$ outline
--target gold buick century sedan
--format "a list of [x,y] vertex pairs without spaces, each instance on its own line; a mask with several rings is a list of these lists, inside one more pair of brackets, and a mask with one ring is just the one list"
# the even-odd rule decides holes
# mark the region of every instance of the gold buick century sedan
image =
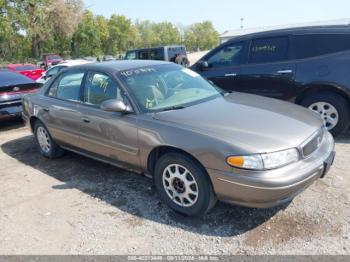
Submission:
[[333,137],[324,126],[323,120],[314,112],[290,103],[248,94],[225,92],[189,69],[167,62],[134,60],[82,65],[69,68],[51,79],[38,93],[25,96],[23,100],[23,116],[35,135],[39,150],[45,157],[52,158],[60,157],[67,150],[136,172],[152,176],[160,197],[173,210],[189,216],[201,216],[210,210],[218,200],[243,206],[264,208],[278,205],[290,201],[316,180],[325,177],[335,158]]

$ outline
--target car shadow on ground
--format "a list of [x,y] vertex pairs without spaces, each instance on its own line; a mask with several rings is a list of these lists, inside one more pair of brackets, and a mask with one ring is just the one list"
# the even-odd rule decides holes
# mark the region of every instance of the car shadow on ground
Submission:
[[0,132],[7,131],[24,127],[24,123],[22,119],[20,118],[17,118],[9,120],[4,120],[0,121]]
[[[193,218],[185,217],[174,212],[161,203],[153,187],[152,180],[141,175],[134,174],[117,168],[73,153],[67,152],[64,157],[54,160],[49,160],[43,157],[39,154],[35,144],[33,136],[28,136],[5,143],[1,147],[2,151],[9,156],[58,180],[63,183],[52,187],[56,190],[78,189],[92,197],[103,201],[123,211],[133,215],[138,219],[145,219],[175,227],[188,231],[210,236],[228,237],[242,234],[261,225],[272,217],[278,212],[289,205],[285,205],[280,207],[268,209],[254,209],[228,205],[220,203],[208,214],[200,218]],[[117,212],[109,212],[105,215],[113,215],[118,216]]]
[[335,138],[335,142],[337,143],[350,144],[350,128],[349,131],[344,134],[341,135]]

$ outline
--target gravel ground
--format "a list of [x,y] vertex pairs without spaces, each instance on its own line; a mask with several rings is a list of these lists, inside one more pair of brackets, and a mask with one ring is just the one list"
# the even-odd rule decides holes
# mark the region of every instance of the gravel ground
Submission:
[[56,160],[48,160],[41,157],[35,147],[33,137],[29,131],[19,123],[12,122],[7,124],[0,123],[0,199],[0,254],[152,254],[217,254],[350,254],[350,140],[348,135],[338,139],[336,147],[337,157],[332,170],[326,178],[318,181],[287,206],[264,210],[243,208],[219,203],[211,213],[200,219],[186,218],[176,214],[160,203],[149,179],[72,153],[67,153],[63,158]]

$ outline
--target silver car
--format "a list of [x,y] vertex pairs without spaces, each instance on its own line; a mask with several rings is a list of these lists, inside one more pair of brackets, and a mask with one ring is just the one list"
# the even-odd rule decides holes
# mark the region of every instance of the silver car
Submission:
[[334,161],[334,141],[319,115],[294,104],[248,94],[224,92],[191,70],[166,62],[144,61],[118,61],[72,67],[62,72],[51,80],[36,94],[26,96],[23,101],[23,116],[33,131],[40,151],[45,157],[52,158],[58,157],[68,150],[139,173],[152,176],[161,199],[170,207],[176,211],[189,216],[202,216],[215,205],[217,199],[226,202],[251,207],[267,208],[288,202],[316,180],[325,176]]

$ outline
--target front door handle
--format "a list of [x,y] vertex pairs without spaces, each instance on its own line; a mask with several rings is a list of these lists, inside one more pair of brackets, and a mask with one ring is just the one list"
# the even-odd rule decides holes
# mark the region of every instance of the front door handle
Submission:
[[50,111],[50,109],[45,107],[44,106],[43,111],[48,112]]
[[279,74],[291,74],[294,72],[292,70],[288,69],[286,70],[280,70],[276,72]]
[[89,118],[85,117],[83,117],[82,120],[84,123],[90,123],[91,122]]
[[235,73],[228,73],[224,75],[226,76],[224,77],[234,77],[238,75]]

